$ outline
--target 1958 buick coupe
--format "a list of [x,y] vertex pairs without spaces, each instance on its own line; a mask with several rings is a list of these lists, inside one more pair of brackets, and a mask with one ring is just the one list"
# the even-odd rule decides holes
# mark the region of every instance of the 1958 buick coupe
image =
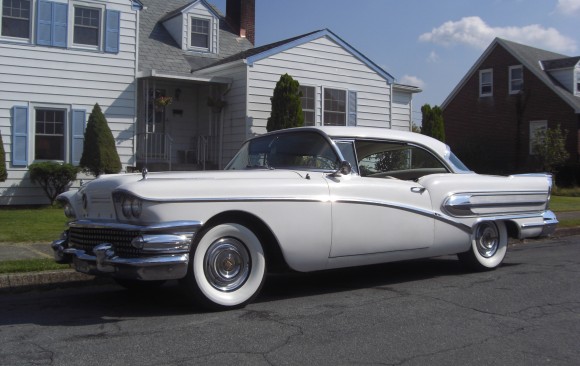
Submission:
[[547,235],[554,231],[558,221],[547,207],[551,191],[551,176],[543,174],[512,175],[507,177],[478,175],[468,170],[444,143],[419,134],[385,129],[341,127],[304,127],[273,132],[247,140],[224,171],[180,172],[104,175],[74,191],[58,196],[70,221],[63,237],[52,244],[57,262],[73,264],[77,271],[97,275],[109,275],[125,287],[153,286],[168,280],[179,279],[187,292],[197,303],[212,309],[224,309],[244,306],[259,293],[268,271],[292,270],[304,272],[455,254],[473,269],[492,269],[500,265],[505,256],[509,237],[526,238]]

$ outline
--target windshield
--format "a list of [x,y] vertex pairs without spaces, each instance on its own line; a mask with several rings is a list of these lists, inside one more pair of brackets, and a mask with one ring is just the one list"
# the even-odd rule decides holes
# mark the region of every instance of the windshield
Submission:
[[264,169],[276,168],[280,169],[323,170],[336,171],[339,166],[339,159],[328,140],[318,133],[310,131],[298,132],[267,135],[255,138],[245,143],[237,154],[227,166],[225,170]]

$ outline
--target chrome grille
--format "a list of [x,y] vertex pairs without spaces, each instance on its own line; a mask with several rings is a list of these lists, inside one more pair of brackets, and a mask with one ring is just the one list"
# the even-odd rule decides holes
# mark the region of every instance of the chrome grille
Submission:
[[93,248],[99,244],[108,243],[112,244],[115,252],[118,256],[131,258],[140,256],[142,253],[141,249],[134,248],[131,244],[132,239],[139,235],[139,231],[131,231],[103,228],[89,228],[71,227],[69,231],[69,246],[76,249],[84,250],[87,254],[94,255]]

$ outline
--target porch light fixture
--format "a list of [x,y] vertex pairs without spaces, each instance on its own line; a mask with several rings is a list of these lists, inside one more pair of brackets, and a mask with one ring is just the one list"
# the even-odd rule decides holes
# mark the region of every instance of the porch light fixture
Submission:
[[182,92],[180,88],[176,88],[174,92],[174,96],[176,101],[179,101],[181,93]]

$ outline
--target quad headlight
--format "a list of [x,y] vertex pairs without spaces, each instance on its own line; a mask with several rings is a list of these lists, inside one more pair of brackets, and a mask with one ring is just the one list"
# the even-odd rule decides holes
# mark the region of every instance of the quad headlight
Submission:
[[139,218],[141,214],[142,210],[142,199],[126,194],[121,195],[116,201],[118,205],[119,210],[123,217],[129,219],[135,218]]

